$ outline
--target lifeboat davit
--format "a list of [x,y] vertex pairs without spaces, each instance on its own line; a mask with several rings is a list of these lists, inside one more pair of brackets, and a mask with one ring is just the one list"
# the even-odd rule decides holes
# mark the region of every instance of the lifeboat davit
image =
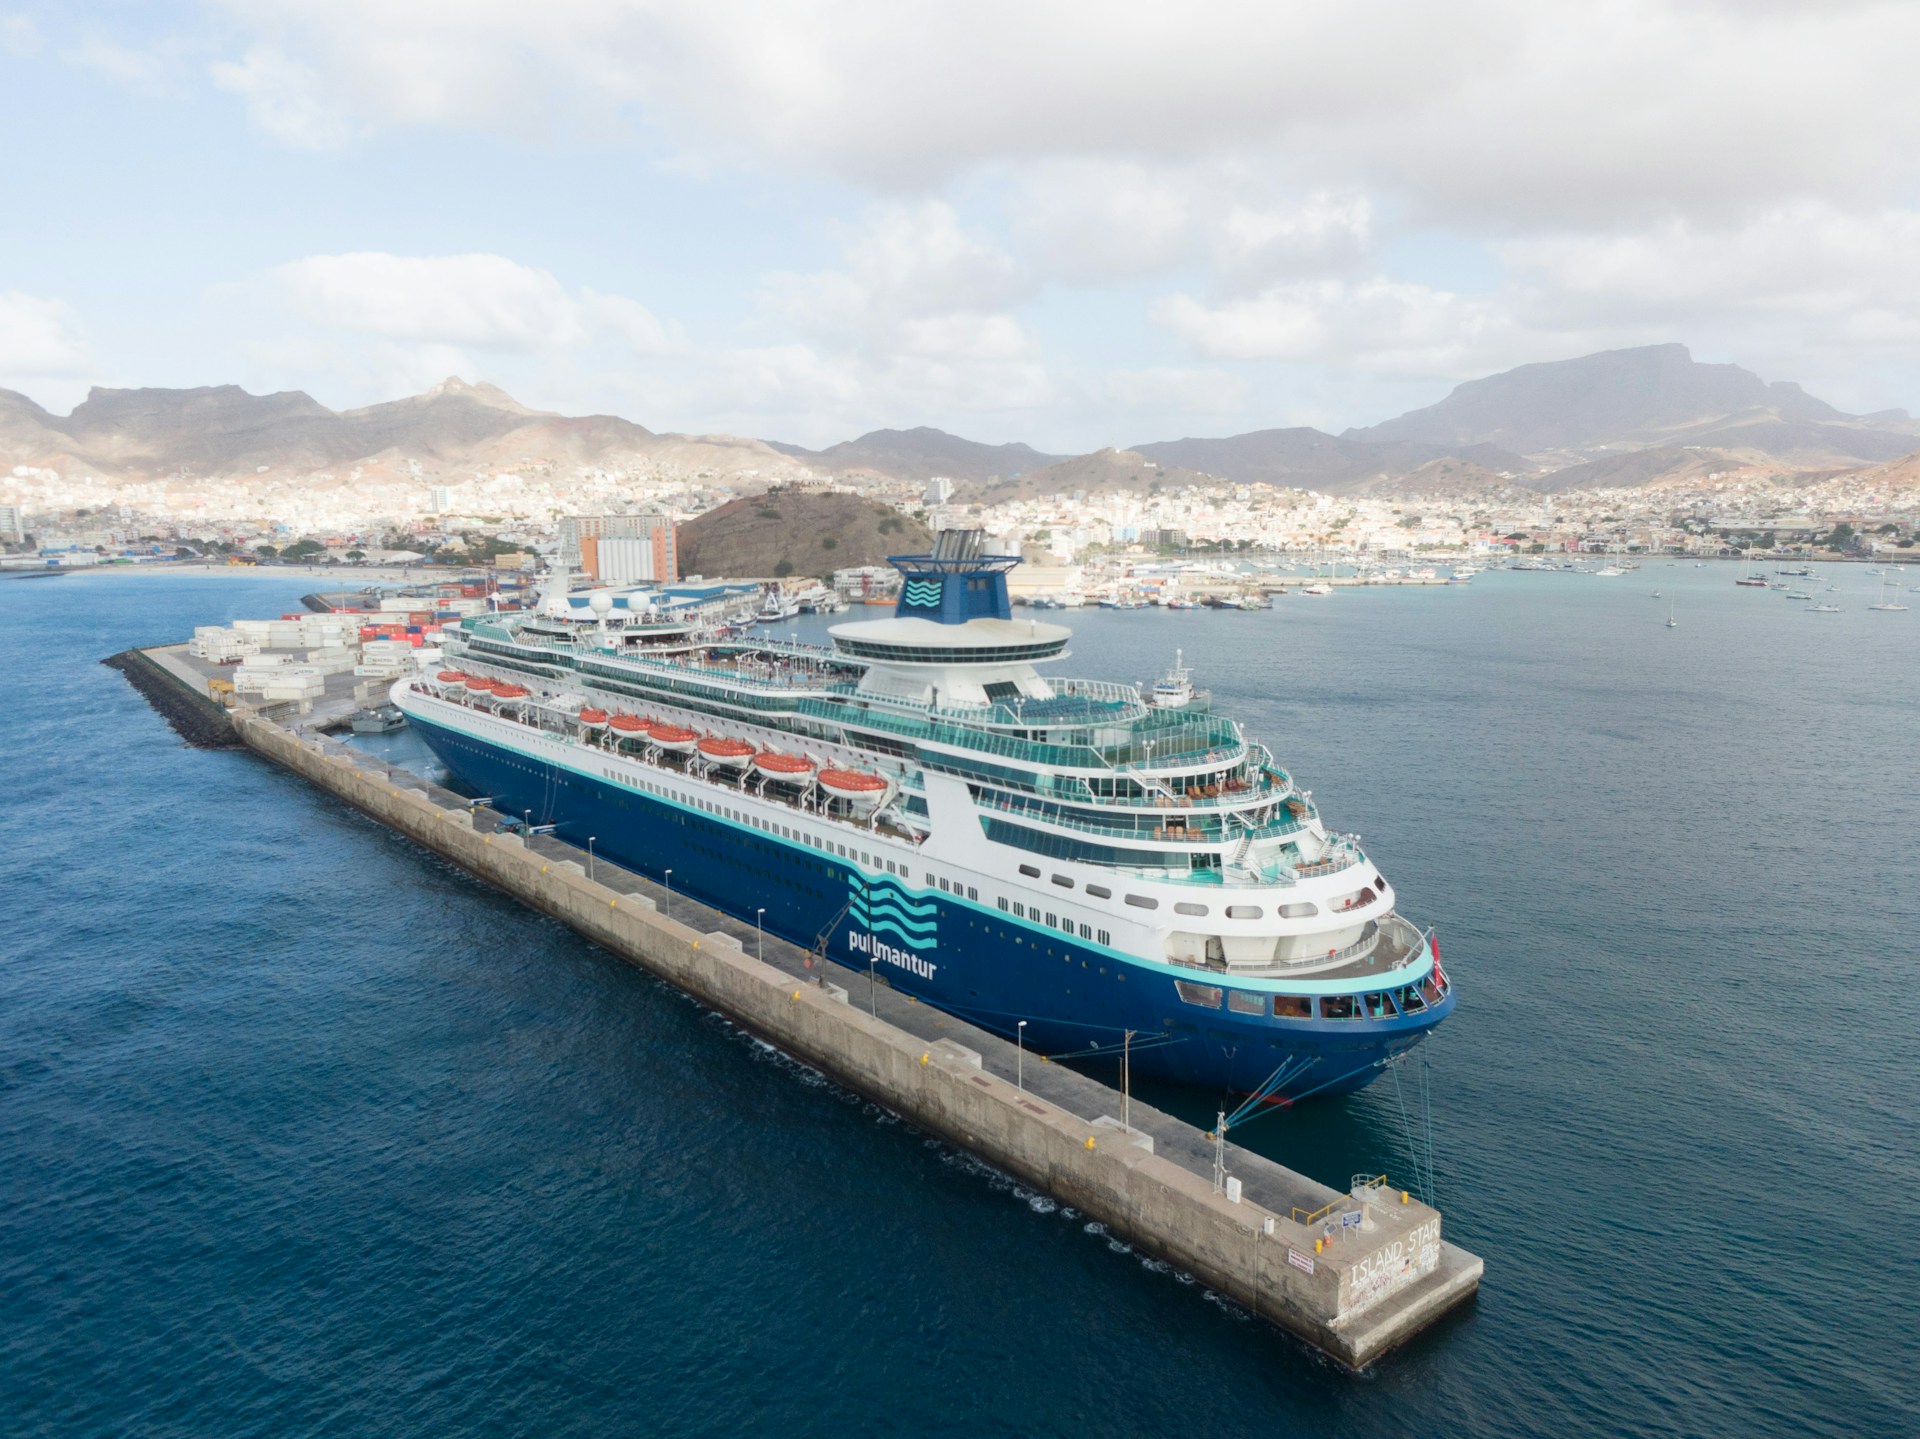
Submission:
[[590,731],[598,731],[606,728],[609,717],[606,711],[598,708],[586,707],[579,711],[578,718],[583,727]]
[[815,768],[814,762],[804,756],[771,751],[757,754],[753,759],[753,767],[769,777],[789,781],[803,780],[811,776]]
[[664,750],[680,753],[690,752],[696,748],[700,736],[694,730],[664,722],[655,722],[648,728],[651,741]]
[[864,771],[828,768],[820,770],[818,778],[819,785],[835,798],[845,801],[858,813],[866,813],[877,807],[884,798],[889,788],[888,781],[876,774]]
[[709,737],[698,741],[697,749],[701,756],[711,762],[730,767],[740,767],[746,765],[754,755],[753,746],[744,741],[721,737]]

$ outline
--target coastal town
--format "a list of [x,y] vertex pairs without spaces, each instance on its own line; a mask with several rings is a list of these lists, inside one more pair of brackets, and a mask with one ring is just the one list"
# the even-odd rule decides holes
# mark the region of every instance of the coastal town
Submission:
[[1752,550],[1907,558],[1920,517],[1920,489],[1853,474],[1811,484],[1790,473],[1712,474],[1687,485],[1545,494],[1508,484],[1491,493],[1355,496],[1213,479],[1128,490],[1069,491],[966,504],[945,476],[920,483],[873,476],[803,475],[769,484],[757,476],[692,476],[588,470],[562,476],[549,467],[477,473],[460,482],[429,484],[361,474],[294,494],[229,481],[125,483],[22,466],[0,480],[0,539],[10,546],[9,564],[157,563],[184,559],[343,565],[449,563],[509,570],[530,568],[557,549],[568,516],[605,513],[679,526],[738,500],[768,493],[857,495],[936,530],[963,524],[985,530],[1000,548],[1045,569],[1132,557],[1274,555],[1330,565],[1392,560],[1440,563],[1507,555],[1649,553],[1707,556]]

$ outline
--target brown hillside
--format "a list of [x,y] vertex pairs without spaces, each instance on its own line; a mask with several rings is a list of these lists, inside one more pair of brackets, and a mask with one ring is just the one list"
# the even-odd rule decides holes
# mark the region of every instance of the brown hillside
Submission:
[[775,489],[763,495],[735,500],[682,525],[677,535],[682,573],[719,577],[813,576],[825,580],[837,569],[885,562],[887,555],[924,552],[932,545],[928,528],[885,505],[856,495]]

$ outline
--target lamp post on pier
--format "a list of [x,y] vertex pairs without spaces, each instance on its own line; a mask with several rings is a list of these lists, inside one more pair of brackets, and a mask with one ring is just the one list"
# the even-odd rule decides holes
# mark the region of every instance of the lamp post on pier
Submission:
[[671,887],[672,868],[667,868],[664,872],[665,903],[663,907],[663,915],[670,919],[671,899],[672,892]]
[[1027,1026],[1028,1021],[1022,1020],[1017,1022],[1016,1031],[1017,1052],[1016,1063],[1016,1085],[1018,1090],[1024,1093],[1024,1030]]
[[764,930],[763,923],[765,911],[764,906],[756,909],[756,951],[757,959],[764,963]]
[[597,837],[588,835],[587,844],[589,857],[588,876],[591,883],[596,877],[594,854],[593,846]]

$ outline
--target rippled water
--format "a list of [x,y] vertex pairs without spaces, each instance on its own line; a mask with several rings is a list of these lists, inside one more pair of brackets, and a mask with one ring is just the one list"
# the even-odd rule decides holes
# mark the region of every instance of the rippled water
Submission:
[[[0,585],[0,643],[15,681],[0,719],[5,927],[0,970],[0,1411],[10,1432],[216,1436],[329,1432],[929,1434],[1117,1432],[1233,1434],[1888,1434],[1920,1428],[1916,986],[1920,614],[1867,613],[1867,578],[1826,618],[1713,570],[1654,566],[1622,579],[1489,574],[1467,588],[1284,599],[1269,614],[1077,613],[1074,673],[1145,679],[1182,645],[1204,684],[1314,790],[1332,823],[1361,832],[1419,922],[1437,924],[1462,1007],[1431,1043],[1437,1183],[1450,1234],[1488,1259],[1479,1303],[1360,1378],[1345,1375],[1088,1223],[827,1084],[687,1001],[246,754],[188,751],[99,657],[221,619],[289,608],[298,580],[108,576]],[[1361,1095],[1262,1118],[1238,1137],[1327,1181],[1372,1168],[1410,1175],[1406,1124],[1386,1081]],[[1679,586],[1677,631],[1648,591]],[[1204,1118],[1211,1096],[1158,1094]]]

